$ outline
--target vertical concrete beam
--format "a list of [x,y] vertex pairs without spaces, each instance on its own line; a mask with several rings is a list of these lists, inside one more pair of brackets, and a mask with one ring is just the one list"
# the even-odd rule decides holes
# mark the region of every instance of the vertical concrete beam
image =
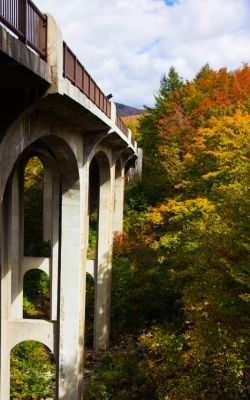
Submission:
[[59,229],[60,207],[60,179],[55,160],[51,157],[41,152],[40,156],[44,167],[43,205],[43,239],[50,242],[51,248],[49,273],[50,281],[50,317],[52,321],[56,321],[58,312],[58,280],[59,258]]
[[22,186],[22,175],[19,169],[16,169],[12,178],[11,183],[11,200],[10,245],[10,251],[11,273],[11,317],[15,319],[21,319],[23,316],[23,289],[22,268],[23,246],[23,215]]
[[11,292],[11,278],[9,256],[9,241],[10,237],[9,232],[10,221],[9,214],[9,210],[11,207],[10,198],[6,192],[1,207],[1,269],[0,310],[1,323],[0,324],[0,400],[9,400],[10,392],[10,359],[9,350],[6,345],[7,341],[7,322],[10,314]]
[[86,293],[86,278],[87,264],[88,262],[87,257],[87,253],[89,237],[89,164],[84,156],[83,150],[82,153],[81,161],[82,162],[78,161],[79,174],[80,178],[80,237],[81,259],[81,270],[80,293],[80,322],[79,327],[80,331],[79,336],[78,367],[78,375],[80,384],[78,390],[78,398],[82,400],[83,392],[84,362],[84,348],[85,322]]
[[82,302],[81,293],[82,276],[81,261],[80,226],[80,194],[79,183],[68,189],[62,188],[61,232],[61,260],[60,283],[60,313],[59,348],[59,393],[58,398],[61,400],[75,400],[80,399],[79,394],[79,386],[81,386],[81,378],[79,375],[79,361],[78,354],[81,349],[83,340],[80,334],[81,302]]
[[57,321],[58,317],[58,287],[59,253],[59,230],[60,208],[60,181],[59,174],[54,171],[52,181],[52,192],[51,207],[52,211],[51,220],[51,240],[50,238],[51,245],[50,268],[50,284],[51,314],[50,316],[52,321]]
[[125,170],[124,166],[122,167],[120,160],[117,160],[115,170],[115,193],[114,208],[113,229],[114,233],[121,233],[123,229],[123,219],[124,197],[125,175]]
[[95,309],[94,334],[94,347],[97,349],[105,349],[108,345],[109,340],[110,310],[111,286],[112,255],[113,233],[113,228],[112,224],[114,204],[114,181],[115,169],[114,165],[110,168],[102,160],[99,161],[100,175],[99,215],[98,228],[98,242],[96,266],[96,286]]

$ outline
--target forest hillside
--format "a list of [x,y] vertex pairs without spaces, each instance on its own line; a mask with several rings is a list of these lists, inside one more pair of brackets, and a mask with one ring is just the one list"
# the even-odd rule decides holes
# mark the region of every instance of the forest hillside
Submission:
[[[143,115],[124,118],[144,153],[142,182],[127,186],[126,191],[123,235],[116,237],[114,247],[111,314],[111,346],[105,354],[91,356],[96,361],[85,385],[84,400],[241,400],[250,398],[250,275],[250,242],[249,238],[250,216],[250,66],[244,65],[232,72],[222,69],[215,71],[206,64],[192,81],[185,83],[173,67],[161,79],[159,92],[155,97],[155,106],[145,108]],[[54,398],[54,373],[49,354],[28,344],[12,354],[12,399],[35,399]],[[46,307],[49,288],[45,279],[39,278],[38,292],[45,301],[34,302],[30,288],[34,288],[34,277],[30,277],[24,297],[26,314],[31,318],[38,313],[46,318]],[[36,161],[27,172],[27,184],[25,188],[27,211],[27,236],[34,223],[34,209],[29,201],[40,196],[39,185],[35,194],[32,182],[41,179],[41,165]],[[41,242],[38,250],[28,245],[26,253],[49,252],[49,244]],[[87,307],[93,312],[93,288],[88,288]]]
[[189,400],[250,399],[250,331],[249,294],[250,244],[249,238],[250,218],[250,161],[250,68],[246,64],[232,73],[223,68],[215,72],[206,64],[192,81],[185,83],[172,66],[167,76],[162,77],[159,93],[155,98],[155,107],[146,108],[144,115],[128,123],[144,153],[143,179],[138,185],[127,187],[124,236],[116,241],[114,263],[111,325],[114,344],[106,358],[87,388],[87,399]]
[[115,103],[118,113],[122,116],[139,115],[143,113],[143,111],[144,110],[133,107],[119,103]]

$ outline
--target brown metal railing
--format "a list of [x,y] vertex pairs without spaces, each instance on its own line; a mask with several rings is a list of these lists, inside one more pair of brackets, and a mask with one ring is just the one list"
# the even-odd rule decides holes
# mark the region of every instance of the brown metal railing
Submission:
[[117,126],[124,134],[125,135],[128,137],[128,129],[122,120],[119,114],[117,112],[116,117],[116,124]]
[[18,37],[23,42],[39,54],[42,58],[46,59],[47,45],[47,17],[41,13],[31,0],[0,0],[0,21]]
[[111,116],[111,104],[107,97],[103,93],[96,83],[90,75],[79,61],[72,51],[68,47],[64,41],[64,76],[68,79],[91,100],[94,104],[110,118]]

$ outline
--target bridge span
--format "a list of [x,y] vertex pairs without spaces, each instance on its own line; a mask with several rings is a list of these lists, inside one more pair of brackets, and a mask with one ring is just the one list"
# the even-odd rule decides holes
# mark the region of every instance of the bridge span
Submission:
[[[10,352],[16,345],[26,340],[36,340],[47,346],[55,357],[57,368],[57,400],[82,400],[83,385],[85,302],[86,270],[93,275],[95,286],[94,348],[105,349],[109,341],[109,314],[111,290],[112,248],[114,232],[122,232],[124,182],[126,172],[135,167],[140,150],[116,111],[115,104],[109,100],[64,41],[60,30],[52,16],[44,14],[29,0],[0,0],[0,203],[1,245],[0,328],[0,400],[10,400]],[[24,169],[30,159],[36,156],[41,160],[44,169],[43,194],[43,239],[50,243],[50,255],[28,257],[24,252]],[[50,281],[50,320],[23,318],[23,283],[25,272],[38,268],[48,274]],[[92,200],[90,190],[93,181],[97,187],[98,211],[97,254],[95,260],[88,259],[89,218]]]

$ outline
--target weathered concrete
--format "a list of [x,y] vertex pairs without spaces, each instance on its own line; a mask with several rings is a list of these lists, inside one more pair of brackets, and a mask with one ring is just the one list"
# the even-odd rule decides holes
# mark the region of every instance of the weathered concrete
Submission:
[[115,200],[114,209],[113,226],[113,230],[115,234],[119,234],[122,232],[123,228],[123,213],[124,197],[125,175],[125,166],[121,159],[118,157],[116,161],[115,170]]
[[36,102],[45,92],[50,85],[51,81],[51,74],[49,65],[42,60],[37,54],[35,54],[21,42],[8,33],[1,25],[0,27],[0,89],[0,141],[1,141],[5,131],[23,111]]
[[[0,26],[0,198],[1,252],[0,322],[0,400],[9,400],[10,354],[14,346],[25,340],[37,340],[49,348],[54,355],[57,366],[57,400],[82,400],[84,352],[84,329],[86,273],[90,273],[95,279],[95,301],[94,346],[102,350],[108,346],[109,334],[113,232],[122,232],[122,223],[125,170],[128,161],[133,168],[138,153],[137,144],[131,140],[131,131],[127,136],[116,127],[116,106],[111,103],[111,118],[107,117],[89,98],[63,77],[63,47],[62,34],[52,17],[48,15],[48,64],[43,61]],[[23,173],[27,161],[34,156],[39,157],[44,167],[43,228],[43,238],[51,244],[51,257],[25,257],[23,247],[24,236]],[[50,321],[23,319],[23,280],[26,273],[34,268],[43,271],[50,277],[51,297]],[[97,256],[95,261],[87,259],[89,224],[89,206],[90,168],[93,159],[97,162],[100,179],[98,190],[98,233]]]
[[[17,65],[23,67],[28,70],[34,74],[34,76],[38,77],[45,81],[49,84],[51,83],[51,70],[50,65],[43,60],[36,54],[31,50],[24,44],[9,33],[4,27],[0,25],[0,51],[10,58],[9,63],[16,66]],[[10,79],[8,83],[11,84]]]

